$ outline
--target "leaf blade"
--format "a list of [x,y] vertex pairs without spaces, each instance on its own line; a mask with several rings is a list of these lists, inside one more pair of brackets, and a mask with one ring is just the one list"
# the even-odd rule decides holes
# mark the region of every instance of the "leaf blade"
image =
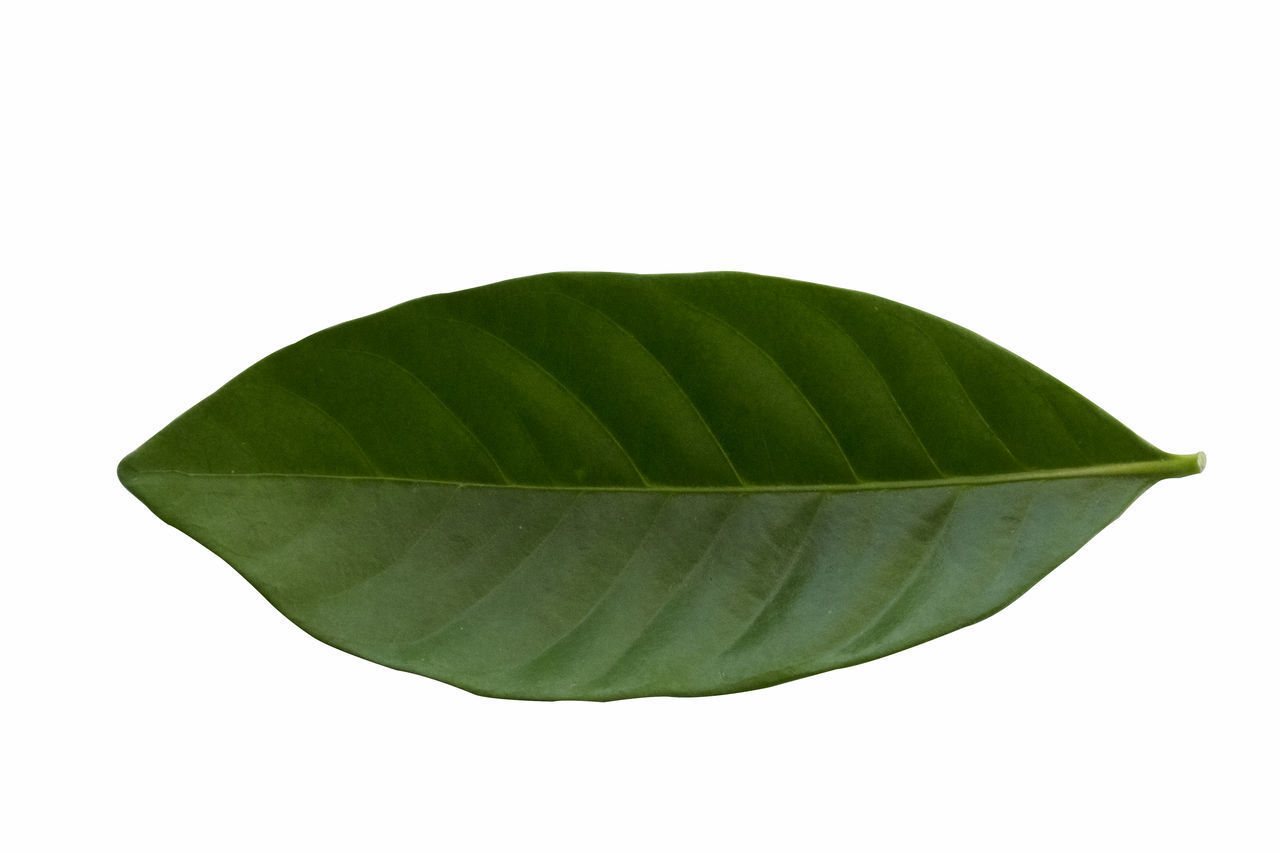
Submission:
[[696,695],[751,689],[885,655],[989,616],[1033,585],[1159,479],[1199,472],[1203,457],[1165,455],[1049,376],[974,334],[893,302],[815,285],[724,273],[675,276],[552,274],[417,301],[319,333],[265,359],[185,414],[121,463],[121,480],[155,512],[230,562],[286,616],[321,640],[364,657],[491,696],[609,699],[655,694]]

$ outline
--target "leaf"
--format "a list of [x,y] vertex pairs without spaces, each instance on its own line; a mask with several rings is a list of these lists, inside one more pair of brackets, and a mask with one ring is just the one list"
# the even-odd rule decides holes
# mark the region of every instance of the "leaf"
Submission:
[[874,296],[817,285],[738,273],[647,276],[559,272],[424,298],[320,332],[257,363],[169,425],[120,463],[120,480],[155,513],[223,557],[295,624],[325,642],[362,657],[491,696],[548,700],[716,694],[757,688],[880,657],[978,621],[1006,606],[1081,546],[1157,480],[1201,471],[1204,458],[1160,452],[1063,384],[984,339],[935,317]]

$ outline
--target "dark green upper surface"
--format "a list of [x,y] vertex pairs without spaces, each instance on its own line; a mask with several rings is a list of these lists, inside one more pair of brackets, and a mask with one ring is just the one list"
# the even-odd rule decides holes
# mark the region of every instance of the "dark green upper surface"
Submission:
[[323,331],[266,358],[186,413],[124,460],[127,470],[364,476],[518,486],[660,487],[827,486],[988,476],[1171,459],[1063,384],[989,341],[931,315],[868,294],[744,273],[684,274],[552,273],[423,298]]

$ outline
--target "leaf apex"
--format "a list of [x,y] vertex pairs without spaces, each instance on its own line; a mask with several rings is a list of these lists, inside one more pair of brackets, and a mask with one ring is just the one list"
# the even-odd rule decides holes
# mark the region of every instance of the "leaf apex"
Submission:
[[117,477],[122,485],[131,492],[135,492],[134,485],[138,478],[144,473],[133,462],[134,453],[130,453],[123,458],[117,465]]

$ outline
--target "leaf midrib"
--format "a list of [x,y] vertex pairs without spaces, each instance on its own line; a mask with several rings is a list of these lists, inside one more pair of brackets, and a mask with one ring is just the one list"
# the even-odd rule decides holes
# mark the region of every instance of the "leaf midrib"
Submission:
[[1184,477],[1203,471],[1204,461],[1203,454],[1187,454],[1140,462],[1112,463],[1081,467],[1018,471],[984,475],[960,475],[926,479],[851,483],[775,484],[724,486],[602,486],[553,484],[482,483],[380,475],[358,475],[270,472],[192,472],[169,469],[140,470],[122,462],[119,473],[121,480],[126,483],[143,476],[168,475],[196,478],[251,479],[310,479],[361,482],[389,482],[479,489],[588,492],[597,493],[631,492],[644,493],[748,494],[881,491],[987,485],[1042,480],[1078,479],[1107,477],[1144,476],[1158,479]]

